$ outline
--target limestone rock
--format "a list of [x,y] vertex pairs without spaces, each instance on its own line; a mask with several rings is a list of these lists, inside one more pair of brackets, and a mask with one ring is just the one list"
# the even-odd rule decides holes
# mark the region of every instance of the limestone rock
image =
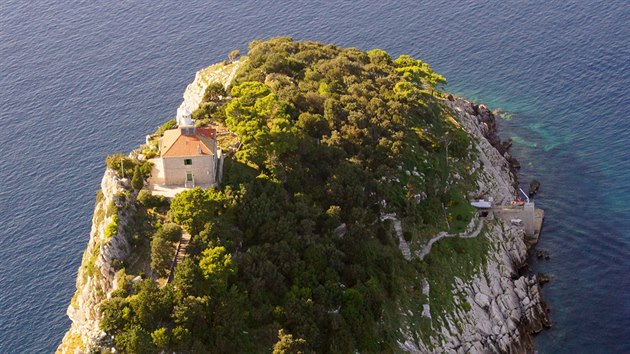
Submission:
[[[465,281],[455,278],[453,295],[465,294],[465,302],[470,305],[470,310],[457,310],[445,315],[445,324],[440,328],[434,328],[436,333],[430,339],[431,351],[418,350],[424,345],[420,344],[412,349],[400,346],[403,351],[417,353],[421,352],[450,353],[519,353],[533,351],[531,335],[551,325],[548,317],[546,305],[542,300],[537,278],[533,275],[520,276],[518,270],[526,262],[528,250],[522,231],[496,218],[493,222],[486,222],[487,236],[492,245],[485,264],[470,281]],[[513,170],[519,163],[506,151],[510,142],[501,144],[497,135],[494,115],[483,105],[477,105],[453,96],[443,103],[451,108],[458,121],[475,139],[480,163],[473,166],[474,170],[481,173],[477,183],[478,195],[491,196],[496,202],[514,197],[516,180]]]
[[[83,257],[83,261],[78,273],[76,282],[77,290],[67,310],[67,315],[72,321],[71,326],[57,349],[57,353],[82,353],[112,347],[111,340],[99,328],[99,315],[98,308],[101,302],[106,299],[115,288],[116,281],[116,261],[124,261],[129,255],[131,248],[123,229],[133,212],[133,204],[119,197],[129,185],[129,179],[120,179],[114,171],[107,169],[104,174],[101,184],[102,198],[97,199],[88,245]],[[230,83],[242,61],[238,61],[227,65],[217,64],[197,72],[195,79],[186,89],[182,105],[193,111],[198,107],[208,86],[214,82],[219,82],[226,86]],[[113,208],[118,216],[118,233],[109,238],[105,237],[105,230],[113,218]]]
[[487,295],[481,293],[477,293],[474,298],[476,303],[481,307],[484,308],[488,308],[490,304],[489,299]]

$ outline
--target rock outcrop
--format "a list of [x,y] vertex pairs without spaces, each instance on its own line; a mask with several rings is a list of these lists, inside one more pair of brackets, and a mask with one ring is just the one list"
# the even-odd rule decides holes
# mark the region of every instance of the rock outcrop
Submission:
[[219,63],[200,70],[196,73],[194,81],[186,87],[183,97],[184,99],[180,107],[185,107],[192,111],[194,111],[201,103],[206,90],[209,85],[215,82],[221,83],[226,88],[232,80],[243,61],[239,60],[228,64]]
[[[129,192],[128,180],[119,178],[114,171],[107,169],[103,177],[95,208],[90,238],[79,269],[76,282],[77,290],[67,310],[67,315],[73,321],[56,353],[72,353],[89,352],[91,348],[106,347],[110,345],[109,340],[99,328],[99,317],[98,309],[101,302],[106,299],[116,287],[116,271],[129,256],[131,250],[124,227],[134,211],[133,194]],[[241,61],[227,64],[220,63],[198,71],[194,80],[185,90],[182,105],[194,111],[200,104],[207,87],[215,81],[227,86],[231,82]],[[107,231],[115,221],[117,232]]]
[[[401,349],[410,352],[463,353],[512,352],[526,352],[531,350],[531,334],[542,330],[549,322],[536,275],[519,275],[519,269],[526,261],[528,250],[522,231],[498,219],[484,221],[487,228],[485,235],[491,242],[490,252],[485,263],[471,279],[455,278],[454,293],[464,294],[467,308],[460,306],[452,313],[446,314],[426,344],[417,338],[422,337],[400,330],[408,338],[400,344]],[[99,328],[99,304],[115,290],[117,281],[117,269],[129,257],[130,247],[124,226],[133,213],[133,193],[128,192],[128,180],[120,179],[113,170],[106,170],[101,183],[101,190],[97,198],[90,237],[77,278],[77,290],[67,311],[73,323],[56,352],[61,353],[79,353],[110,346],[109,340]],[[514,170],[519,163],[506,151],[510,142],[501,142],[497,134],[495,116],[484,105],[476,105],[461,99],[450,96],[445,103],[453,112],[458,122],[473,136],[479,159],[474,165],[472,173],[479,170],[478,193],[493,197],[496,202],[514,196],[516,181]],[[192,111],[199,106],[207,87],[213,82],[219,82],[228,87],[242,61],[228,64],[217,64],[198,72],[194,80],[185,91],[183,105]],[[431,319],[429,304],[420,309],[412,309]],[[425,296],[432,296],[429,285],[425,280],[422,287]],[[404,258],[413,257],[408,248]]]
[[101,182],[101,189],[98,194],[88,246],[83,255],[82,263],[78,271],[76,283],[77,290],[67,310],[67,315],[72,321],[71,327],[64,337],[56,353],[71,353],[82,352],[92,347],[100,346],[105,334],[99,328],[98,306],[114,288],[116,271],[116,266],[128,258],[131,249],[124,228],[133,210],[133,203],[129,203],[130,194],[126,190],[127,180],[119,178],[113,170],[107,168]]
[[[533,352],[532,335],[550,326],[546,305],[541,297],[540,287],[536,275],[530,274],[521,275],[518,270],[526,264],[528,249],[523,230],[491,215],[484,222],[487,228],[486,236],[491,243],[486,262],[471,279],[454,278],[453,297],[456,304],[456,310],[439,319],[440,324],[427,343],[414,341],[412,333],[402,330],[407,339],[399,345],[404,351],[422,353],[516,353]],[[450,96],[445,103],[457,117],[457,121],[475,138],[479,160],[472,169],[479,171],[478,186],[479,194],[493,197],[496,202],[514,198],[516,181],[512,161],[506,160],[506,145],[499,140],[494,116],[485,106],[473,104],[467,101]],[[432,296],[429,288],[428,297]]]

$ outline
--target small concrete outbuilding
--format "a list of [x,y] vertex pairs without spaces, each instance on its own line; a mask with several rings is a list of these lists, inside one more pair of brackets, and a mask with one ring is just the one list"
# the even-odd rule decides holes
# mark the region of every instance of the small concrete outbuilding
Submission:
[[211,128],[195,128],[190,111],[184,105],[177,110],[177,128],[165,131],[163,136],[158,141],[159,156],[149,160],[153,165],[152,173],[148,184],[153,187],[176,188],[192,188],[196,186],[205,187],[216,186],[219,181],[219,168],[222,157],[221,150],[217,150],[216,135],[216,130]]

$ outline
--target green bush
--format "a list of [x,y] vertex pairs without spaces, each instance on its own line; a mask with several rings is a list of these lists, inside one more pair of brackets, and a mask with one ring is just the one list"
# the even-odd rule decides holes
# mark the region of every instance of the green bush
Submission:
[[107,239],[118,234],[119,228],[118,224],[119,222],[119,218],[117,214],[113,215],[112,219],[105,229],[105,238]]
[[106,157],[106,167],[116,172],[119,177],[131,177],[134,171],[136,164],[132,159],[121,153],[117,153]]
[[165,131],[168,130],[173,129],[177,127],[177,124],[175,119],[171,119],[166,122],[155,131],[154,135],[158,136],[162,136]]
[[163,277],[167,275],[175,252],[175,245],[171,242],[161,237],[155,237],[155,235],[151,241],[151,267],[158,276]]
[[168,206],[168,199],[163,196],[153,195],[151,191],[147,190],[142,190],[138,193],[137,200],[136,198],[138,204],[147,208],[162,208]]
[[144,181],[141,170],[139,166],[136,166],[134,170],[133,176],[131,182],[131,187],[138,191],[142,189],[144,185]]
[[153,237],[159,237],[171,242],[176,242],[180,239],[182,234],[182,230],[177,224],[171,223],[165,223],[156,233]]

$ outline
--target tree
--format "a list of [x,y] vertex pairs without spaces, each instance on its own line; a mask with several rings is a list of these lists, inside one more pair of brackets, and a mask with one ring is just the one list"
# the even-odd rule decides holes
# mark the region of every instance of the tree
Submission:
[[273,354],[303,354],[306,347],[306,341],[301,338],[294,338],[292,334],[286,333],[282,328],[278,332],[278,341],[274,345],[273,350]]
[[199,266],[204,277],[209,283],[218,289],[225,289],[227,286],[228,277],[236,271],[236,267],[232,259],[231,255],[227,253],[225,247],[220,246],[207,249],[202,252],[202,257],[199,263]]
[[183,226],[193,235],[197,235],[203,228],[206,223],[212,220],[212,217],[218,213],[223,198],[221,193],[218,193],[211,190],[205,190],[197,187],[193,189],[184,191],[175,196],[172,201],[170,212],[175,222]]
[[128,300],[118,297],[112,297],[114,298],[102,302],[99,307],[99,311],[101,315],[100,329],[109,333],[113,333],[122,330],[127,322],[130,320],[130,306]]
[[139,324],[145,329],[151,332],[159,327],[161,322],[169,319],[171,310],[173,306],[173,296],[172,291],[168,288],[159,289],[153,279],[145,279],[135,284],[134,287],[136,294],[130,297],[129,300],[134,313],[134,322]]
[[188,296],[191,295],[196,296],[200,294],[203,287],[202,281],[204,280],[198,265],[191,259],[187,257],[183,262],[179,263],[175,269],[173,285],[176,301],[180,302]]
[[232,88],[231,93],[234,99],[226,105],[226,126],[241,138],[243,145],[236,155],[240,160],[260,167],[271,155],[278,155],[296,148],[293,126],[289,112],[294,108],[291,104],[278,98],[276,94],[272,93],[264,83],[258,82],[246,82]]
[[170,343],[170,334],[167,328],[163,327],[157,329],[151,334],[152,340],[154,344],[158,349],[162,350],[167,349]]
[[115,337],[115,341],[116,347],[125,353],[136,353],[140,354],[149,353],[153,353],[155,349],[154,348],[151,336],[148,332],[141,327],[136,325],[131,327],[128,331],[123,332]]
[[241,52],[237,49],[232,51],[228,54],[228,58],[230,62],[234,62],[236,60],[241,56]]
[[143,188],[144,182],[143,176],[141,171],[140,166],[136,166],[134,170],[134,171],[131,183],[132,188],[136,190],[140,190]]
[[376,48],[369,51],[367,53],[371,62],[374,64],[381,65],[387,65],[391,64],[392,60],[391,56],[385,51],[381,49]]
[[177,224],[171,223],[165,223],[156,233],[154,237],[159,237],[171,242],[175,242],[179,241],[182,235],[182,230]]
[[174,255],[175,247],[173,243],[163,237],[155,235],[151,241],[151,267],[158,276],[163,277],[167,275],[172,259]]

